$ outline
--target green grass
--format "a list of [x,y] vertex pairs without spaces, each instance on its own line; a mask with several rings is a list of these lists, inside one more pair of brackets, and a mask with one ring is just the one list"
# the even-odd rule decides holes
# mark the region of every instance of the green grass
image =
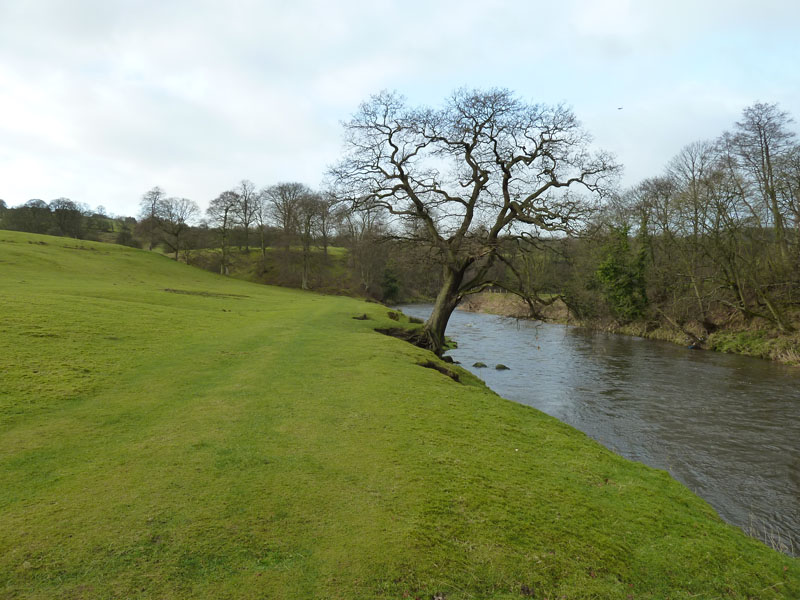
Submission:
[[791,334],[780,334],[776,331],[762,330],[746,330],[744,331],[722,331],[716,332],[709,337],[709,347],[713,350],[775,360],[789,364],[800,365],[800,336],[795,332]]
[[722,522],[706,504],[662,472],[623,460],[578,432],[533,409],[502,400],[465,373],[461,384],[434,370],[418,366],[432,355],[372,329],[395,326],[383,306],[230,280],[179,264],[155,253],[67,239],[0,231],[0,598],[430,598],[439,593],[448,600],[487,598],[800,598],[800,563],[765,547]]

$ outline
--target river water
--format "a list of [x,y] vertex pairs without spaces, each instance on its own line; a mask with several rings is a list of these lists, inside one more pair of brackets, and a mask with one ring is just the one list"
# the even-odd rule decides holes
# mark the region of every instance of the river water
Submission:
[[[534,407],[581,430],[620,455],[666,471],[712,505],[722,518],[771,546],[793,555],[800,555],[800,369],[751,358],[687,349],[673,344],[634,337],[599,333],[571,327],[455,310],[446,332],[459,346],[448,353],[501,396]],[[408,315],[427,319],[431,305],[410,305],[399,307]],[[500,372],[493,367],[500,362],[511,369]],[[478,361],[488,364],[488,369],[471,366]]]

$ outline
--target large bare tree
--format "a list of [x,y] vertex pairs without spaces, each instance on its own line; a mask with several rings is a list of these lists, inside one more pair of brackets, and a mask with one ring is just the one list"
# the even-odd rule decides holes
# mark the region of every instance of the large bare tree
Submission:
[[[495,274],[515,269],[503,251],[504,243],[524,237],[571,232],[586,218],[591,201],[608,190],[618,169],[610,155],[590,150],[590,139],[568,107],[526,103],[506,89],[484,91],[458,90],[439,108],[410,108],[396,93],[382,92],[363,104],[345,127],[347,152],[340,164],[331,170],[339,198],[348,196],[355,210],[383,208],[399,222],[394,231],[431,247],[443,269],[443,282],[419,343],[441,355],[448,319],[463,297],[497,284],[517,293],[526,293]],[[504,269],[495,268],[505,262]]]

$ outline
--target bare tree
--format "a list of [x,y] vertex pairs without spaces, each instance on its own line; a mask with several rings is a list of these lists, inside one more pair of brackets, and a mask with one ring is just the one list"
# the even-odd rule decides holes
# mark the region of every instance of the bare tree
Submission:
[[268,188],[263,188],[254,196],[254,208],[253,212],[254,218],[254,222],[257,226],[259,230],[259,237],[262,259],[266,259],[266,235],[270,220],[270,204]]
[[311,248],[314,238],[314,234],[319,224],[320,214],[325,203],[324,199],[318,194],[308,192],[299,198],[296,207],[296,219],[298,230],[298,234],[301,242],[302,258],[302,266],[301,289],[309,289],[309,279],[311,255]]
[[419,343],[440,354],[443,350],[445,329],[451,314],[462,298],[496,284],[530,298],[523,290],[493,277],[495,264],[507,261],[500,248],[503,239],[571,232],[587,215],[591,204],[572,192],[578,188],[596,197],[605,193],[618,168],[607,154],[590,152],[590,139],[567,107],[524,103],[507,90],[474,91],[460,90],[453,94],[442,109],[408,108],[399,95],[383,92],[362,105],[350,122],[345,124],[348,154],[332,172],[339,197],[348,196],[356,210],[382,207],[400,223],[410,221],[419,225],[409,229],[415,242],[432,246],[441,265],[443,282]]
[[159,203],[166,198],[165,192],[162,188],[155,186],[143,195],[140,201],[139,224],[138,228],[141,234],[148,239],[149,246],[149,250],[153,249],[155,245],[159,229]]
[[337,208],[340,214],[343,235],[348,252],[348,259],[355,275],[358,277],[358,286],[366,294],[371,294],[380,269],[385,261],[384,253],[379,251],[381,240],[387,237],[388,229],[386,223],[385,211],[378,207],[368,210],[349,210],[349,207],[342,205]]
[[[669,231],[664,232],[664,243],[675,249],[673,254],[665,253],[665,263],[679,270],[680,284],[689,283],[688,295],[692,297],[697,310],[697,317],[708,334],[717,326],[712,323],[709,310],[712,295],[708,287],[710,278],[704,264],[708,249],[704,243],[704,235],[710,224],[709,208],[712,204],[710,196],[713,190],[711,183],[719,174],[717,150],[712,142],[695,142],[685,147],[670,162],[666,179],[668,183],[664,194],[673,196],[673,213],[669,221]],[[664,281],[663,289],[673,289],[673,293],[677,292],[675,285]]]
[[[797,270],[789,251],[789,238],[786,234],[784,209],[764,190],[773,189],[776,201],[780,184],[775,179],[775,187],[758,183],[753,164],[743,162],[741,141],[731,134],[724,134],[719,141],[719,179],[714,181],[717,219],[714,229],[715,252],[711,255],[716,258],[729,287],[735,292],[737,300],[730,307],[738,309],[746,318],[759,317],[771,322],[782,332],[794,331],[794,327],[779,299],[781,295],[790,297],[797,288],[796,277]],[[774,179],[778,152],[773,148],[770,160]],[[715,232],[720,229],[726,234],[723,239]]]
[[730,146],[738,159],[738,166],[747,177],[746,181],[754,188],[769,216],[775,231],[776,240],[784,258],[788,257],[788,251],[783,211],[779,201],[778,165],[792,149],[795,133],[787,128],[794,120],[785,112],[780,110],[777,104],[756,103],[744,109],[742,120],[736,123],[736,128],[733,134],[729,136]]
[[195,219],[200,211],[196,203],[189,199],[170,197],[159,201],[157,212],[160,226],[162,231],[164,243],[174,252],[175,260],[178,260],[179,250],[183,249],[185,234],[189,230],[191,221]]
[[338,210],[342,224],[344,236],[349,250],[348,254],[353,270],[357,275],[359,287],[366,294],[371,294],[380,269],[385,262],[385,252],[380,250],[380,241],[386,237],[388,232],[386,221],[385,211],[379,207],[368,209],[353,211],[341,206]]
[[256,197],[256,191],[254,183],[246,179],[241,181],[234,191],[237,195],[238,199],[235,209],[235,217],[236,223],[242,227],[244,231],[245,249],[249,254],[249,231],[255,219]]
[[796,243],[800,242],[800,197],[800,145],[796,145],[784,156],[783,156],[778,164],[779,175],[778,184],[778,193],[782,204],[786,207],[787,213],[787,217],[791,219],[794,231],[794,239]]
[[212,226],[216,227],[220,231],[221,239],[221,249],[222,255],[220,269],[220,274],[227,275],[228,271],[228,238],[230,230],[233,225],[233,220],[234,212],[239,203],[238,194],[231,190],[222,193],[210,203],[206,213]]
[[327,192],[321,196],[320,201],[317,222],[319,236],[319,240],[322,244],[323,251],[323,255],[326,261],[328,257],[328,248],[330,239],[340,222],[341,218],[341,213],[335,209],[338,201],[333,193]]
[[297,234],[297,207],[301,199],[311,192],[303,183],[293,182],[275,184],[265,190],[268,204],[268,210],[272,218],[273,223],[281,230],[285,247],[288,250],[292,240]]

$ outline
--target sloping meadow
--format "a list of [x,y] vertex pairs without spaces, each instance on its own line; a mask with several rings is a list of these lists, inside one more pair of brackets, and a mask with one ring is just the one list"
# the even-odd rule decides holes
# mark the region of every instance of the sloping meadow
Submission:
[[800,598],[800,565],[725,525],[706,504],[662,472],[623,460],[574,430],[533,409],[501,399],[456,365],[457,380],[431,365],[435,356],[374,329],[402,326],[381,305],[235,281],[181,265],[157,254],[110,245],[0,231],[0,597],[15,598],[654,598]]

